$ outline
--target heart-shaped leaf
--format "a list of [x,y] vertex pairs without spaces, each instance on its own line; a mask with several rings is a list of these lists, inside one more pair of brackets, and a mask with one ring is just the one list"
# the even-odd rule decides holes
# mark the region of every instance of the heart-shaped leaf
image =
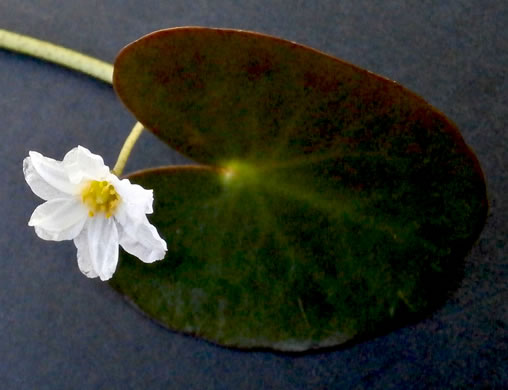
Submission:
[[155,213],[152,220],[169,244],[166,260],[147,266],[125,254],[111,283],[151,316],[171,328],[195,334],[225,345],[301,351],[374,335],[421,317],[442,303],[460,279],[462,260],[484,225],[487,205],[484,180],[477,160],[451,122],[416,95],[393,82],[309,48],[271,37],[241,31],[199,28],[178,28],[153,33],[124,48],[115,63],[114,86],[122,100],[143,124],[171,146],[203,165],[148,170],[129,177],[155,192]]

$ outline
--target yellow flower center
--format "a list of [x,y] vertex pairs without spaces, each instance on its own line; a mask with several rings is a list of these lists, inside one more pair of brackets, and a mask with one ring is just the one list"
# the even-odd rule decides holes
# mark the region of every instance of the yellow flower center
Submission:
[[97,213],[105,213],[106,219],[112,216],[120,202],[120,198],[113,185],[106,181],[91,181],[82,189],[81,196],[82,202],[89,208],[89,216],[92,217]]

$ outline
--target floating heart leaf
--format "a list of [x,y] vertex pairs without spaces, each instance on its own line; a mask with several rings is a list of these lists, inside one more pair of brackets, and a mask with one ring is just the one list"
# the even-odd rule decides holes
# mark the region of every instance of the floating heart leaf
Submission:
[[136,173],[129,178],[155,191],[155,213],[152,220],[169,244],[166,260],[147,266],[124,255],[111,283],[151,316],[171,328],[191,333],[228,346],[297,350],[336,345],[352,339],[370,336],[402,325],[438,307],[460,280],[462,260],[484,225],[487,205],[484,179],[477,160],[451,122],[419,97],[393,82],[309,48],[271,37],[241,31],[199,28],[180,28],[155,32],[125,47],[115,62],[114,85],[121,99],[140,121],[164,141],[203,166],[163,168]]

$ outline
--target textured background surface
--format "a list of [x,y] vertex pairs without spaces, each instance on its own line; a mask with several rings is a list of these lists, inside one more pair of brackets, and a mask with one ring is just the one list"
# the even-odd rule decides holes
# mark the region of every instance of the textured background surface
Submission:
[[[444,307],[426,320],[373,340],[344,349],[300,356],[229,350],[161,328],[130,307],[114,290],[99,281],[87,279],[78,271],[72,242],[55,243],[40,241],[26,224],[38,201],[24,182],[20,163],[31,149],[59,159],[76,144],[84,145],[113,165],[120,147],[134,120],[107,85],[39,61],[0,51],[0,116],[2,120],[0,216],[0,382],[5,389],[62,388],[85,389],[147,389],[374,388],[479,388],[508,386],[506,363],[508,355],[508,290],[507,285],[508,179],[508,10],[503,0],[418,0],[356,0],[332,1],[248,0],[147,1],[124,0],[90,1],[82,0],[2,0],[0,4],[0,28],[5,28],[61,44],[110,62],[125,44],[155,29],[186,25],[229,27],[260,31],[306,44],[398,81],[422,96],[454,121],[477,154],[487,177],[491,209],[487,225],[467,259],[463,284]],[[184,161],[148,134],[144,134],[125,170]]]

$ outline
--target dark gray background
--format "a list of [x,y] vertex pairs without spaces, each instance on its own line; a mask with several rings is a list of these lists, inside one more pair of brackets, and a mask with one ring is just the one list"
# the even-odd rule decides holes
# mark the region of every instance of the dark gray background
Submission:
[[[135,120],[116,98],[111,87],[78,74],[22,56],[0,51],[0,184],[0,388],[7,389],[323,389],[346,388],[500,388],[508,385],[507,362],[507,303],[508,147],[508,12],[505,0],[335,0],[312,1],[296,0],[178,0],[170,1],[144,0],[0,0],[0,26],[66,46],[110,62],[124,45],[151,31],[174,26],[195,25],[238,28],[259,31],[306,44],[393,79],[414,90],[456,122],[469,145],[475,150],[487,177],[491,209],[485,229],[466,260],[465,278],[460,288],[442,309],[426,320],[387,335],[348,348],[302,356],[230,350],[161,328],[128,305],[109,285],[84,277],[78,270],[73,242],[52,243],[39,240],[26,224],[38,201],[23,180],[22,161],[30,149],[58,159],[78,143],[105,157],[106,164],[114,165],[120,146]],[[126,170],[182,161],[148,133],[143,135]]]

